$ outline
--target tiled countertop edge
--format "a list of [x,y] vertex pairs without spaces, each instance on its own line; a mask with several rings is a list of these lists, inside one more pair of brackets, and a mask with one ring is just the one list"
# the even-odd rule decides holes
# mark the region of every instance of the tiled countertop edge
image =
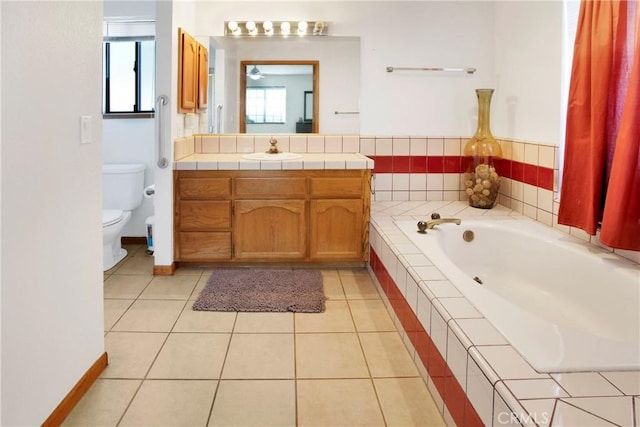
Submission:
[[291,160],[252,160],[244,159],[242,153],[201,154],[196,153],[185,157],[173,163],[174,170],[321,170],[325,169],[340,170],[373,169],[374,165],[373,160],[359,153],[303,153],[303,158]]

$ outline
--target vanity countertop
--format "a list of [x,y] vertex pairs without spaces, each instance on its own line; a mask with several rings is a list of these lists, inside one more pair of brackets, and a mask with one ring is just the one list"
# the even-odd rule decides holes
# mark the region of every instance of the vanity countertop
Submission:
[[248,153],[221,153],[209,154],[195,153],[173,162],[173,170],[312,170],[335,169],[373,169],[374,165],[373,160],[359,153],[301,153],[302,158],[290,160],[249,160],[242,157]]

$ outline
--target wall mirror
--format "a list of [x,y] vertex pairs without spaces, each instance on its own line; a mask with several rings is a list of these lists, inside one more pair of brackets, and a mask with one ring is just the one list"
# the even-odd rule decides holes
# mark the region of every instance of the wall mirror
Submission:
[[258,60],[254,61],[241,61],[240,65],[239,120],[239,133],[317,133],[319,126],[317,114],[318,109],[316,105],[320,98],[311,96],[318,91],[319,62],[315,61],[296,60],[292,61],[268,60]]
[[[274,39],[265,37],[247,38],[221,37],[209,37],[211,85],[209,116],[209,131],[217,133],[251,133],[262,134],[285,133],[308,132],[343,134],[359,134],[359,114],[339,114],[343,112],[358,112],[360,93],[360,37],[341,37],[327,36],[308,38],[295,37]],[[246,88],[254,85],[266,85],[268,81],[267,72],[281,73],[281,77],[293,71],[269,70],[270,66],[308,66],[316,63],[316,73],[311,86],[304,88],[300,86],[291,92],[300,110],[286,114],[286,120],[291,127],[287,130],[278,130],[266,124],[249,123],[246,116]],[[247,76],[255,67],[266,76],[262,79],[253,80]],[[312,105],[305,115],[304,105]],[[308,72],[298,68],[299,73]],[[240,102],[245,102],[245,106],[241,107]],[[273,86],[281,85],[274,82]],[[312,91],[311,95],[304,94]]]

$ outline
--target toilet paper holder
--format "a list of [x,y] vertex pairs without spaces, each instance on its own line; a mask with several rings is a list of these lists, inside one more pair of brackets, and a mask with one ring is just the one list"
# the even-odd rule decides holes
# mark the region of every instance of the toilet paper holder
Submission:
[[155,185],[153,184],[144,188],[143,193],[144,197],[147,198],[153,198],[153,197],[155,193]]

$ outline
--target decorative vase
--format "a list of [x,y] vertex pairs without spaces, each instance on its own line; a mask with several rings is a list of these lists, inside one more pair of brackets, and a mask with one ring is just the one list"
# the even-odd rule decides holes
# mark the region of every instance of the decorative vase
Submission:
[[500,145],[493,136],[490,129],[490,107],[491,99],[494,89],[476,89],[478,101],[478,123],[476,133],[466,144],[463,152],[466,171],[464,175],[465,189],[471,207],[490,209],[496,204],[499,193],[500,178],[496,171],[495,162],[502,157],[502,151]]

